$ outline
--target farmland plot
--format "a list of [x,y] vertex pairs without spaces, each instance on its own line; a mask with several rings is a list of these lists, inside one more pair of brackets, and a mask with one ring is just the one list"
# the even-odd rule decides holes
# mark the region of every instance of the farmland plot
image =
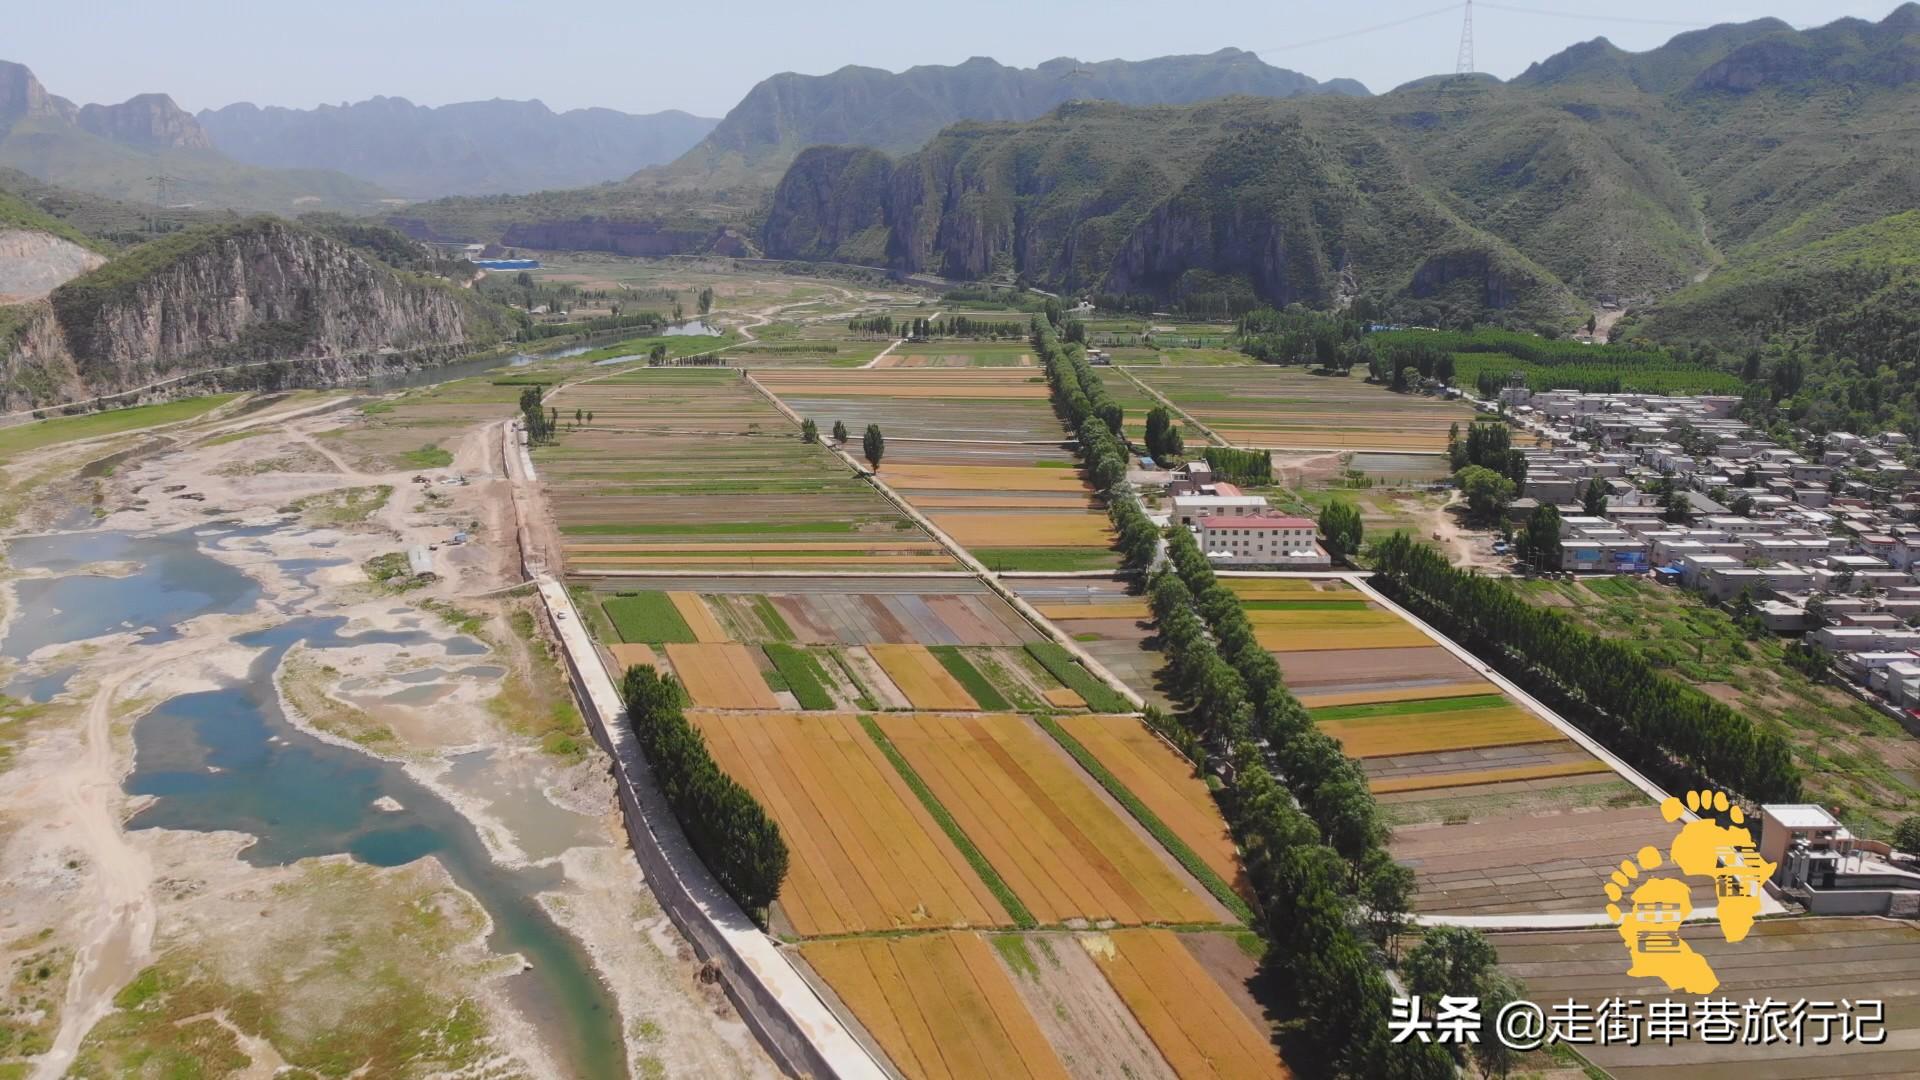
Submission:
[[1279,660],[1286,681],[1322,729],[1359,762],[1387,820],[1395,826],[1388,850],[1416,873],[1415,911],[1453,915],[1599,910],[1591,891],[1593,875],[1659,838],[1660,815],[1649,799],[1543,717],[1522,706],[1416,627],[1347,583],[1329,578],[1223,578],[1242,599],[1257,639]]
[[774,816],[793,854],[776,913],[800,936],[921,928],[1008,925],[1009,916],[850,714],[696,713],[692,717],[724,771],[751,789]]
[[985,940],[975,933],[948,933],[895,938],[812,942],[800,947],[801,956],[825,981],[903,1075],[912,1078],[1064,1078],[1068,1075]]
[[[1671,1047],[1653,1039],[1581,1047],[1581,1054],[1610,1075],[1658,1080],[1732,1080],[1743,1077],[1920,1076],[1920,1008],[1913,993],[1915,971],[1920,969],[1920,930],[1910,923],[1870,919],[1802,919],[1760,921],[1742,943],[1728,944],[1713,923],[1689,924],[1678,932],[1694,951],[1706,956],[1722,983],[1711,997],[1731,999],[1739,1011],[1748,1001],[1885,1001],[1885,1042],[1841,1044],[1836,1023],[1832,1043],[1815,1045],[1818,1024],[1808,1026],[1806,1045],[1703,1041],[1698,1032]],[[1660,993],[1659,984],[1630,977],[1619,933],[1609,930],[1490,933],[1503,969],[1525,981],[1532,1000],[1564,1002],[1570,998],[1593,1010],[1605,999],[1669,998],[1699,1007],[1698,996]]]
[[935,722],[889,714],[877,718],[881,729],[1038,920],[1047,925],[1080,918],[1121,924],[1221,922],[1225,912],[1101,796],[1061,751],[1020,717],[1001,715],[958,717]]
[[1236,446],[1285,450],[1444,451],[1448,429],[1455,422],[1464,428],[1476,415],[1465,403],[1389,392],[1362,379],[1316,376],[1304,369],[1263,365],[1251,368],[1137,368],[1133,373]]
[[1157,688],[1157,674],[1165,659],[1147,644],[1152,638],[1151,612],[1144,601],[1127,594],[1124,580],[1089,578],[1027,578],[1012,582],[1019,594],[1124,683],[1151,704],[1170,710],[1174,705]]
[[532,452],[565,542],[568,567],[573,573],[643,569],[847,569],[855,572],[951,568],[954,564],[942,549],[824,447],[802,443],[797,428],[735,370],[643,369],[567,386],[551,399],[563,429],[558,443]]
[[746,646],[735,643],[713,644],[675,644],[665,646],[667,656],[694,705],[707,708],[726,709],[779,709],[781,704],[767,684],[753,655]]
[[1273,1046],[1270,1034],[1252,1021],[1202,967],[1174,933],[1162,930],[1130,930],[1080,939],[1174,1071],[1181,1077],[1285,1077],[1290,1075]]
[[1045,380],[1037,369],[1011,367],[949,369],[899,368],[846,371],[756,371],[755,378],[801,416],[814,418],[825,431],[836,421],[844,422],[856,435],[872,422],[888,433],[919,438],[990,442],[1057,441],[1065,434],[1052,409]]
[[1235,883],[1246,894],[1237,849],[1219,809],[1205,783],[1195,775],[1194,766],[1161,740],[1136,716],[1062,716],[1057,722],[1225,881]]
[[935,711],[976,710],[980,707],[961,685],[923,645],[873,645],[867,649],[916,709]]

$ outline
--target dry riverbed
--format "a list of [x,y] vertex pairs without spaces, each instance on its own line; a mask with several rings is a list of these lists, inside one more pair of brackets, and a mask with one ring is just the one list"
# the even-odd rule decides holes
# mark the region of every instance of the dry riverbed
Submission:
[[[252,580],[251,602],[162,627],[125,626],[0,662],[0,686],[41,685],[46,701],[0,700],[0,1077],[162,1075],[560,1076],[552,1018],[511,985],[524,962],[493,950],[488,909],[433,854],[382,869],[338,853],[255,867],[243,856],[255,838],[239,832],[126,827],[155,797],[126,795],[139,719],[173,698],[246,684],[263,649],[234,639],[301,619],[341,620],[329,646],[292,645],[270,683],[289,722],[319,739],[396,765],[469,821],[494,865],[548,874],[539,905],[583,947],[617,1007],[631,1075],[774,1075],[774,1069],[657,907],[625,845],[604,758],[585,732],[528,595],[518,592],[512,511],[499,465],[501,428],[487,417],[433,432],[452,465],[372,474],[353,450],[357,410],[295,411],[288,402],[247,416],[231,405],[161,439],[136,434],[9,459],[9,476],[46,478],[39,489],[9,488],[14,536],[83,511],[98,530],[152,536],[235,522],[200,550]],[[369,577],[415,545],[433,544],[438,581],[410,589]],[[5,627],[24,627],[45,613],[17,609],[18,580],[46,574],[0,565]],[[386,797],[367,809],[397,817],[413,809]],[[134,568],[100,563],[86,572],[124,575]],[[83,477],[83,467],[111,455],[118,460]],[[456,530],[471,533],[471,543],[447,546]]]

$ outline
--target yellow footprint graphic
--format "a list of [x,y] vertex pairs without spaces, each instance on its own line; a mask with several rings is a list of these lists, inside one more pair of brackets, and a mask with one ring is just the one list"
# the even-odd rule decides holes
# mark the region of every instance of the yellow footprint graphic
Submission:
[[[1623,861],[1604,887],[1610,901],[1606,908],[1633,960],[1629,976],[1662,978],[1670,991],[1707,994],[1720,985],[1706,958],[1694,952],[1680,936],[1680,926],[1692,910],[1689,886],[1681,879],[1670,877],[1649,877],[1628,895],[1626,891],[1643,872],[1658,869],[1663,861],[1658,850],[1650,846],[1640,849],[1635,860]],[[1630,906],[1623,911],[1619,902],[1627,898]]]
[[[1671,859],[1684,875],[1714,878],[1718,921],[1724,938],[1731,943],[1744,940],[1761,908],[1761,886],[1773,874],[1776,865],[1761,860],[1750,831],[1744,825],[1744,811],[1736,804],[1730,804],[1725,792],[1689,791],[1685,793],[1685,808],[1706,815],[1724,815],[1731,824],[1722,826],[1708,816],[1686,823],[1670,847]],[[1682,799],[1670,796],[1660,807],[1665,821],[1674,822],[1683,816]]]

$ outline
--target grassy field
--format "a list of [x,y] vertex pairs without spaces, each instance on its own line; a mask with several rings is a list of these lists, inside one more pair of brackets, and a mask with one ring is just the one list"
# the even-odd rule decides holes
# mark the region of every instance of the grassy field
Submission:
[[1808,800],[1829,807],[1858,835],[1884,839],[1900,818],[1920,810],[1920,749],[1902,727],[1840,690],[1816,684],[1784,662],[1785,641],[1767,632],[1750,639],[1724,610],[1707,605],[1689,593],[1639,580],[1603,577],[1571,582],[1520,581],[1513,586],[1530,600],[1553,608],[1605,636],[1627,640],[1658,665],[1791,740]]
[[226,394],[199,397],[73,416],[57,416],[50,419],[0,428],[0,458],[63,443],[123,433],[134,430],[195,419],[233,400],[238,395]]

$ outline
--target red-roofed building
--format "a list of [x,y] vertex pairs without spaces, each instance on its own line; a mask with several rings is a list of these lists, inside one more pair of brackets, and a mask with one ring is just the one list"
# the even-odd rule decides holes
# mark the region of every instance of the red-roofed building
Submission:
[[1240,567],[1265,567],[1291,569],[1325,569],[1331,566],[1330,558],[1318,544],[1316,523],[1310,519],[1273,513],[1232,516],[1210,516],[1194,521],[1201,547],[1214,565]]

